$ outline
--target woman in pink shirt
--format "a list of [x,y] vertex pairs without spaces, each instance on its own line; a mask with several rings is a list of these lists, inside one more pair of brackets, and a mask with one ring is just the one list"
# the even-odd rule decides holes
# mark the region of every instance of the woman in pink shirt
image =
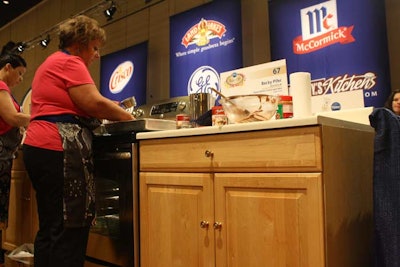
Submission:
[[133,116],[122,108],[100,94],[89,72],[88,67],[92,62],[100,57],[100,49],[104,43],[106,38],[104,30],[100,27],[97,21],[83,15],[79,15],[62,23],[59,30],[59,46],[60,50],[50,55],[37,69],[32,82],[31,107],[31,122],[27,131],[23,149],[25,165],[36,194],[39,218],[39,229],[34,242],[35,253],[34,262],[35,267],[80,267],[84,265],[85,254],[90,226],[95,217],[92,148],[92,131],[95,126],[90,122],[106,119],[113,121],[132,120]]
[[[10,89],[19,84],[23,79],[23,75],[25,74],[27,65],[24,59],[19,55],[12,53],[12,49],[16,46],[13,42],[9,42],[3,49],[0,58],[0,145],[0,230],[5,230],[7,226],[8,220],[9,197],[11,177],[11,172],[12,164],[15,152],[21,144],[22,137],[21,130],[29,124],[30,116],[21,112],[20,107],[14,98]],[[2,250],[0,253],[0,266],[2,266],[4,259],[4,254]]]

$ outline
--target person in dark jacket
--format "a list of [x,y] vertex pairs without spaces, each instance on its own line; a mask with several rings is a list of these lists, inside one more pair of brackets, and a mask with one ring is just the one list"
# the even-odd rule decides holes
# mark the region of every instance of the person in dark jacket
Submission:
[[387,100],[385,103],[384,107],[389,109],[397,115],[400,115],[400,90],[395,90],[393,91],[392,91]]

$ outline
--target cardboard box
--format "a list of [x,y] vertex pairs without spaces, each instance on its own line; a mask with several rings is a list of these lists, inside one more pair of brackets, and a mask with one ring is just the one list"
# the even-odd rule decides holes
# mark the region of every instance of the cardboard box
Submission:
[[220,73],[221,85],[221,91],[225,96],[261,94],[278,95],[288,95],[288,80],[286,64],[286,59],[279,60],[257,65],[224,72]]

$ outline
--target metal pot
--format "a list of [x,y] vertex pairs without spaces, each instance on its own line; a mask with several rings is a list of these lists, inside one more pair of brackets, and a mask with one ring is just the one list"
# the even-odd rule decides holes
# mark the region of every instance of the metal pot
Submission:
[[[190,112],[191,121],[194,122],[201,116],[208,111],[214,106],[215,98],[209,93],[195,93],[189,95],[190,105],[190,109],[189,114]],[[198,125],[192,125],[195,127]]]
[[125,99],[120,102],[120,106],[124,108],[124,109],[128,109],[136,107],[137,103],[135,97],[133,96],[130,97]]
[[125,99],[120,102],[120,106],[128,112],[132,114],[134,114],[135,108],[137,104],[136,100],[134,96],[132,96],[130,97]]

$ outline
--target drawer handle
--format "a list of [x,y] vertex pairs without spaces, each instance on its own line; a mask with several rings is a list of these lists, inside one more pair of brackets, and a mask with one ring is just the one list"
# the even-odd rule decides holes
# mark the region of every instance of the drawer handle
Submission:
[[214,155],[212,151],[206,150],[205,152],[205,156],[208,157],[213,157],[213,155]]
[[203,228],[208,228],[209,226],[209,222],[207,221],[201,221],[200,223],[200,227]]
[[221,230],[222,226],[222,223],[220,222],[215,222],[213,226],[215,230]]

